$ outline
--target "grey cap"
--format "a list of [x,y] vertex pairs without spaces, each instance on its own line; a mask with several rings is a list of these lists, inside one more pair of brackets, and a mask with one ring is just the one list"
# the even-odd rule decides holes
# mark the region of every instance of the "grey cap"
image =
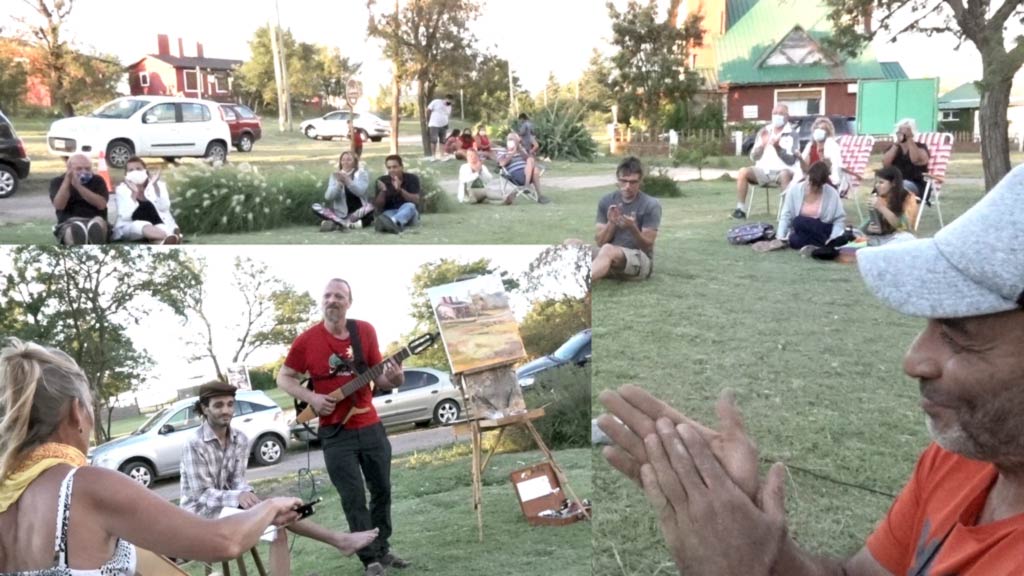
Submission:
[[857,259],[861,274],[870,291],[887,305],[905,314],[930,318],[954,318],[986,315],[1020,308],[1024,283],[1024,165],[1013,170],[974,206],[932,237],[859,250]]

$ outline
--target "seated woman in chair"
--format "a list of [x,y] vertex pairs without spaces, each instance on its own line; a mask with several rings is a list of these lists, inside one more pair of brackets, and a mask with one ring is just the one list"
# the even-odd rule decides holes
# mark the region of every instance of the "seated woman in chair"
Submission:
[[849,185],[843,171],[843,162],[840,147],[835,138],[835,129],[833,123],[828,117],[820,116],[812,124],[811,139],[805,147],[800,156],[801,169],[805,174],[811,165],[820,161],[826,162],[830,169],[829,183],[839,192],[841,197],[845,197]]
[[845,231],[845,213],[837,190],[828,182],[830,171],[826,163],[820,161],[810,166],[806,179],[792,183],[784,195],[777,232],[779,240],[787,243],[791,248],[800,250],[802,255],[809,255],[815,250],[843,236]]
[[127,160],[125,180],[115,189],[116,219],[112,229],[111,238],[116,241],[147,241],[153,243],[176,244],[180,242],[180,231],[170,211],[171,203],[167,187],[160,179],[159,171],[151,175],[147,170],[146,164],[141,158],[133,157]]
[[518,186],[528,186],[532,185],[537,194],[539,203],[547,203],[551,200],[541,194],[540,178],[542,173],[534,157],[522,148],[520,135],[513,132],[508,135],[506,143],[506,149],[503,154],[499,154],[497,159],[500,166],[505,172],[509,181]]
[[866,237],[868,246],[879,246],[890,242],[913,239],[914,235],[910,231],[917,213],[919,204],[918,197],[903,187],[903,176],[897,167],[889,166],[875,171],[876,183],[868,202],[869,206],[869,220],[862,225],[861,231]]

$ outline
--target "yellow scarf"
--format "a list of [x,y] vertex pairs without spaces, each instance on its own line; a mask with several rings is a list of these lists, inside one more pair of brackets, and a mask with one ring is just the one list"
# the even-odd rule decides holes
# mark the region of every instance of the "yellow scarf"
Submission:
[[68,464],[77,468],[87,464],[87,459],[77,448],[64,444],[51,442],[43,444],[25,454],[19,466],[0,483],[0,513],[4,512],[17,500],[33,481],[50,468],[62,464]]

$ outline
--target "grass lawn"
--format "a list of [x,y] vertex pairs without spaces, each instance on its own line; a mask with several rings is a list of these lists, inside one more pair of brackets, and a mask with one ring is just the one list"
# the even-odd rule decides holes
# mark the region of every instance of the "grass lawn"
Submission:
[[[591,575],[591,524],[582,522],[563,527],[531,527],[524,519],[508,476],[512,471],[544,460],[540,451],[495,455],[483,476],[484,543],[478,543],[476,516],[471,504],[470,449],[463,445],[395,459],[392,468],[393,503],[392,508],[393,534],[390,540],[393,551],[414,564],[400,573],[409,576],[420,574],[486,574],[494,576],[528,574]],[[356,557],[343,558],[335,550],[312,540],[300,538],[294,541],[291,557],[293,574],[362,574],[362,566]],[[592,497],[589,449],[555,451],[555,458],[565,471],[572,488],[581,499]],[[317,507],[313,520],[321,525],[340,530],[347,530],[339,499],[323,472],[317,472],[318,493],[325,501]],[[260,495],[294,495],[305,499],[310,496],[308,481],[300,490],[293,475],[256,485]],[[194,576],[203,574],[202,566],[196,563],[185,567]],[[266,543],[261,543],[261,558],[268,563],[269,553]],[[250,574],[256,571],[249,557]]]
[[135,417],[117,420],[112,421],[110,430],[112,439],[132,433],[136,430],[150,418],[153,414],[143,414]]
[[[727,245],[724,236],[731,225],[733,184],[716,183],[689,190],[685,198],[662,200],[664,212],[657,244],[654,276],[644,284],[601,283],[594,288],[594,326],[593,413],[601,413],[598,392],[627,383],[638,383],[697,418],[713,422],[713,403],[722,387],[735,389],[752,435],[768,461],[780,460],[831,478],[892,494],[898,493],[928,440],[918,402],[918,384],[902,374],[901,357],[924,322],[887,310],[867,292],[854,266],[802,259],[794,250],[758,255],[749,248]],[[607,465],[597,450],[593,451],[597,516],[594,523],[594,575],[675,574],[676,570],[657,530],[656,522],[640,492]],[[804,545],[815,551],[843,556],[855,552],[890,505],[891,498],[834,483],[791,468],[787,494],[790,532]],[[979,187],[950,186],[943,202],[947,222],[978,200],[983,192]],[[938,226],[933,209],[927,211],[922,222],[923,235],[932,235]],[[751,220],[768,220],[762,199],[756,205]]]

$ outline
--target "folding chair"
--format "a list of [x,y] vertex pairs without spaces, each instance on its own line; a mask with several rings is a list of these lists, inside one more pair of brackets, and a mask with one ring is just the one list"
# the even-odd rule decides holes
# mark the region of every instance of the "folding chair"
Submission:
[[926,145],[929,153],[928,169],[924,175],[926,186],[922,196],[922,200],[913,229],[917,230],[926,207],[930,204],[936,208],[940,224],[940,228],[944,226],[939,196],[944,182],[953,147],[953,135],[948,133],[929,132],[931,133],[920,133],[915,140]]
[[539,202],[539,196],[532,184],[521,185],[516,183],[512,180],[510,175],[504,167],[500,167],[499,177],[500,183],[500,190],[504,198],[513,193],[517,196],[523,196],[535,202]]
[[864,220],[863,212],[859,198],[857,194],[857,190],[863,180],[865,171],[869,162],[871,153],[875,143],[874,136],[860,136],[844,135],[837,138],[840,149],[843,166],[842,172],[847,184],[845,188],[840,185],[840,197],[852,197],[858,212],[860,221]]
[[776,184],[770,184],[758,185],[748,185],[748,200],[745,209],[746,215],[750,216],[756,192],[759,188],[764,189],[766,202],[766,211],[769,217],[772,216],[770,208],[770,189],[779,188],[781,187]]

